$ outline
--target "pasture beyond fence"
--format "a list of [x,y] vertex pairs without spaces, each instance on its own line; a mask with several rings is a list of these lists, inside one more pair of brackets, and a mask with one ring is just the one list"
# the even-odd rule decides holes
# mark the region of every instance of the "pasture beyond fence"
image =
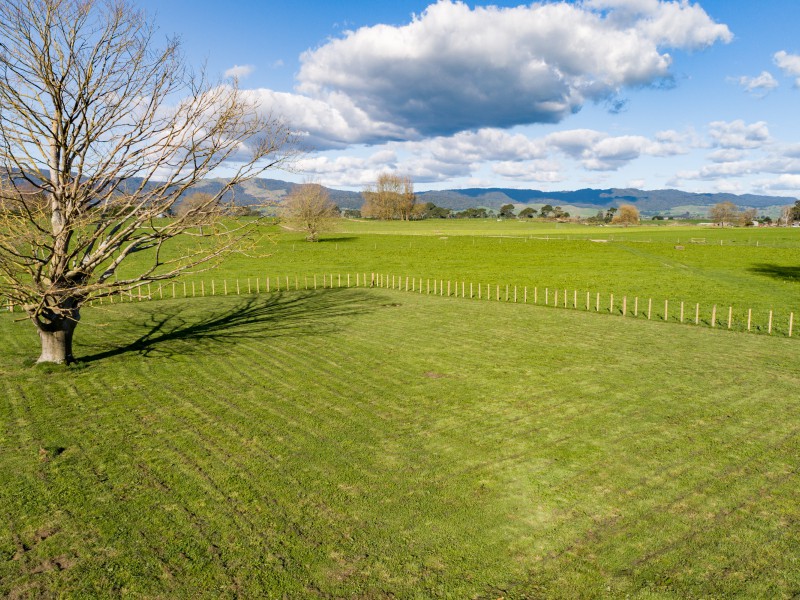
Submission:
[[[294,275],[255,277],[216,282],[178,280],[164,283],[145,283],[133,289],[98,298],[90,302],[90,306],[107,303],[228,295],[257,294],[291,291],[342,288],[378,288],[413,293],[476,300],[526,304],[609,314],[625,317],[707,326],[751,332],[782,335],[792,338],[794,331],[794,311],[769,311],[764,315],[762,310],[755,314],[752,308],[734,310],[733,306],[710,305],[701,307],[701,303],[623,296],[572,289],[476,282],[461,280],[422,278],[373,272],[365,273]],[[6,310],[14,313],[17,307],[12,301],[6,301]]]

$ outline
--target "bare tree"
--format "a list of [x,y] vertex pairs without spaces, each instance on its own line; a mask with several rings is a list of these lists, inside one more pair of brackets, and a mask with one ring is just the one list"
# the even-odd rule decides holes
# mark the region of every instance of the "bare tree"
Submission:
[[638,224],[640,221],[640,216],[638,208],[636,206],[629,204],[623,204],[618,207],[618,209],[612,218],[612,224],[621,224],[625,226]]
[[738,207],[733,203],[729,201],[714,204],[709,210],[709,218],[714,222],[719,224],[724,227],[727,224],[731,224],[738,220],[739,214]]
[[339,212],[336,206],[330,199],[328,191],[319,184],[311,183],[305,183],[294,187],[284,201],[281,212],[281,216],[290,227],[306,232],[308,241],[318,241],[320,232],[328,230],[332,228],[335,220],[339,217]]
[[758,216],[758,212],[756,208],[752,208],[741,211],[738,216],[738,224],[743,227],[752,226],[756,220]]
[[[16,210],[3,212],[0,224],[0,294],[23,306],[39,333],[42,350],[39,362],[72,362],[72,341],[82,306],[91,299],[131,290],[145,283],[172,278],[235,249],[246,237],[245,225],[222,219],[211,208],[234,186],[288,160],[294,150],[291,131],[277,118],[262,116],[254,102],[233,84],[216,84],[186,68],[176,40],[168,40],[163,48],[156,48],[154,27],[144,14],[124,0],[2,0],[0,11],[0,176],[4,181],[3,203],[15,204]],[[188,189],[224,163],[232,171],[219,192],[175,219],[160,219]],[[166,241],[183,234],[204,236],[196,251],[168,260],[161,251]],[[149,259],[137,274],[118,275],[119,264],[142,250]],[[208,226],[201,235],[196,225],[201,221]]]
[[409,177],[391,173],[384,173],[378,176],[375,186],[370,186],[363,191],[364,204],[361,210],[363,216],[371,218],[386,220],[395,219],[410,220],[414,213],[414,207],[417,200],[413,190],[413,183]]

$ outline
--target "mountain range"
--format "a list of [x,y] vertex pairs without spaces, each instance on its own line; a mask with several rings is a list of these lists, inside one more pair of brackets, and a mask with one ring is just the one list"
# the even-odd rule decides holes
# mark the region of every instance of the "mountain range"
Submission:
[[[720,202],[730,201],[741,208],[757,208],[760,214],[778,216],[782,206],[794,204],[797,198],[785,196],[772,196],[749,194],[738,195],[729,193],[693,193],[674,189],[652,190],[642,190],[633,188],[585,189],[570,191],[545,191],[529,189],[497,188],[470,188],[417,192],[417,203],[431,202],[442,207],[458,210],[474,207],[498,209],[505,204],[514,204],[517,210],[529,205],[537,209],[546,204],[557,206],[575,216],[591,216],[602,210],[622,204],[634,204],[643,216],[655,215],[705,217],[709,207]],[[249,205],[279,202],[296,185],[282,180],[258,178],[239,186],[235,189],[234,200],[237,205]],[[358,209],[364,203],[361,193],[327,188],[333,202],[341,208]],[[193,188],[197,191],[213,193],[223,185],[223,179],[207,179]]]

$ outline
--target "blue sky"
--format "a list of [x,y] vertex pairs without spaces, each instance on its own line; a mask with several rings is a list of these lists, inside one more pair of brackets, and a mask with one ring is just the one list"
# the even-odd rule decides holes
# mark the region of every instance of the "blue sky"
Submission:
[[294,173],[272,172],[273,178],[313,180],[337,188],[360,189],[385,169],[411,174],[418,190],[472,187],[528,187],[551,190],[603,187],[679,188],[689,191],[749,193],[800,196],[800,86],[800,2],[785,0],[758,2],[734,0],[680,1],[644,0],[591,0],[521,4],[514,2],[479,3],[357,0],[334,2],[237,1],[226,4],[208,0],[138,0],[137,4],[153,16],[162,33],[179,35],[189,64],[207,63],[209,71],[222,77],[238,74],[240,86],[302,133],[309,149]]

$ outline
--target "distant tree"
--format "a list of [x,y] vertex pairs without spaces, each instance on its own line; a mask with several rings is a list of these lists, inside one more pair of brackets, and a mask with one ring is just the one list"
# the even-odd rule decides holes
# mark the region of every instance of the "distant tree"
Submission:
[[550,204],[546,204],[540,208],[539,212],[542,218],[548,218],[554,210],[553,208]]
[[306,233],[306,240],[312,242],[318,241],[319,233],[331,229],[339,215],[339,211],[335,204],[331,201],[327,190],[319,184],[311,183],[307,183],[294,186],[282,205],[281,215],[286,224],[293,228]]
[[794,205],[789,207],[790,209],[789,218],[790,216],[791,221],[800,221],[800,200],[797,200]]
[[423,204],[419,204],[414,207],[414,211],[416,218],[423,219],[442,219],[450,217],[451,209],[436,206],[433,202],[427,202]]
[[597,214],[587,218],[586,221],[589,223],[603,223],[605,219],[605,215],[604,211],[601,210],[596,213]]
[[739,225],[745,227],[749,226],[753,226],[754,221],[756,221],[757,217],[757,209],[751,208],[752,209],[743,210],[739,215]]
[[606,210],[604,217],[604,222],[608,223],[612,222],[613,219],[617,211],[617,207],[611,207]]
[[665,217],[661,215],[656,215],[652,217],[651,220],[656,221],[661,221],[665,219]]
[[385,220],[397,219],[410,220],[414,213],[414,207],[416,203],[416,197],[413,190],[413,184],[410,177],[391,173],[384,173],[378,176],[375,186],[368,186],[362,193],[364,201],[361,211],[363,216],[370,218]]
[[194,192],[184,198],[174,211],[175,216],[191,222],[203,223],[210,217],[219,215],[223,212],[218,196],[203,192]]
[[526,207],[520,211],[520,212],[517,216],[521,219],[531,218],[535,217],[537,213],[536,209],[530,207]]
[[359,209],[346,208],[342,210],[342,217],[347,218],[359,219],[362,217],[361,212]]
[[515,214],[514,212],[514,208],[513,204],[505,204],[501,206],[499,216],[502,218],[514,218]]
[[739,213],[738,208],[735,204],[729,201],[714,204],[709,210],[708,216],[713,222],[723,226],[730,224],[738,220]]
[[487,210],[481,207],[482,208],[468,208],[454,215],[458,218],[486,218],[489,216]]
[[639,210],[633,205],[627,204],[620,205],[617,213],[612,217],[612,223],[617,224],[621,224],[625,226],[638,224],[640,220]]

